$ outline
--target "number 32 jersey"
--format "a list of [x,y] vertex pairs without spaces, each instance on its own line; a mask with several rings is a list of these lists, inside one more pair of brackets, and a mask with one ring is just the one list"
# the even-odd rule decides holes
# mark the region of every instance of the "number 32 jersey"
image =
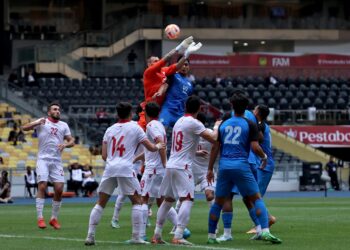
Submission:
[[170,157],[167,164],[167,168],[186,169],[190,169],[196,152],[200,136],[199,135],[207,129],[204,126],[201,122],[189,115],[185,115],[178,120],[175,124],[173,128],[172,135],[172,145],[171,150]]
[[38,125],[35,129],[38,137],[39,143],[38,159],[50,160],[54,160],[61,161],[61,153],[58,148],[58,145],[64,143],[64,137],[71,135],[71,133],[68,124],[62,121],[51,121],[47,118],[44,125]]
[[107,154],[106,165],[105,170],[103,175],[110,177],[134,177],[135,175],[133,167],[133,160],[135,156],[135,153],[139,144],[146,140],[146,136],[144,132],[141,128],[136,122],[132,121],[128,121],[126,122],[119,122],[113,125],[107,129],[103,138],[103,144],[107,144]]

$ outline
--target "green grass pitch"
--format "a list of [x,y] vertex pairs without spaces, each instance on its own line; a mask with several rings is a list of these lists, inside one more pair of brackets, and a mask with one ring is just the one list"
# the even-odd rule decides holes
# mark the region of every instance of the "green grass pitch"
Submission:
[[[194,249],[297,249],[350,249],[350,200],[346,198],[289,198],[287,199],[270,199],[266,200],[270,213],[277,217],[278,221],[271,229],[272,233],[284,240],[281,245],[273,245],[269,243],[249,240],[250,236],[244,233],[252,226],[247,212],[240,199],[234,202],[234,213],[233,228],[234,240],[218,245],[206,245],[208,208],[204,201],[196,201],[191,214],[190,227],[192,234],[189,240],[194,243],[195,247],[186,247],[182,246],[179,248]],[[104,212],[101,223],[97,226],[96,240],[98,241],[96,246],[86,247],[83,244],[86,237],[89,215],[94,204],[63,204],[59,218],[63,229],[55,231],[49,226],[45,230],[41,230],[36,227],[36,214],[34,205],[0,205],[0,249],[89,249],[159,249],[175,249],[180,247],[174,245],[162,246],[141,246],[125,245],[121,243],[131,237],[130,208],[129,202],[124,206],[121,215],[120,223],[122,227],[118,229],[111,229],[110,222],[113,212],[114,202],[110,202]],[[149,239],[154,229],[156,209],[153,207],[152,226],[147,232]],[[46,204],[44,213],[47,222],[51,212],[51,206],[50,202]],[[170,241],[171,237],[168,233],[170,229],[168,222],[163,235],[165,240]],[[220,233],[222,233],[222,224],[220,224]]]

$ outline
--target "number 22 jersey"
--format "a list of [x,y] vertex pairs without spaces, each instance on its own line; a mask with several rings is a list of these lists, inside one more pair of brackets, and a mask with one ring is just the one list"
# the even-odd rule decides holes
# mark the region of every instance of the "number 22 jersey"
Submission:
[[139,144],[146,140],[146,136],[144,132],[140,126],[136,122],[132,121],[120,121],[107,129],[103,138],[103,144],[107,144],[107,154],[106,165],[105,170],[103,176],[110,177],[134,177],[135,173],[133,167],[133,160],[135,156],[135,153]]

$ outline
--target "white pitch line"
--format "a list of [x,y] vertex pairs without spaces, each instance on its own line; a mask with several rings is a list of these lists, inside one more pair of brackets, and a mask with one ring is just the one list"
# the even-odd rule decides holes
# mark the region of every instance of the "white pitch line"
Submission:
[[[41,237],[35,236],[13,235],[3,234],[0,234],[0,238],[14,238],[33,239],[37,239],[54,240],[67,241],[82,242],[86,241],[84,239],[70,238],[59,237],[39,236]],[[212,249],[219,250],[240,250],[236,248],[219,247],[209,246],[194,245],[190,246],[184,245],[169,245],[169,246],[173,247],[190,248],[199,249],[203,249],[214,250]],[[104,241],[96,240],[96,243],[101,243],[120,244],[125,244],[125,242],[111,241]],[[166,245],[163,246],[166,247]]]

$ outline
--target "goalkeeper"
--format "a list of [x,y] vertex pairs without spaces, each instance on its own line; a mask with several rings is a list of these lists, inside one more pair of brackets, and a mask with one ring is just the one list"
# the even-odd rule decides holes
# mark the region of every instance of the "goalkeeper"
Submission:
[[184,115],[185,107],[185,103],[188,97],[192,95],[193,89],[192,83],[188,80],[188,75],[190,68],[190,64],[189,55],[194,52],[198,51],[202,47],[201,43],[193,43],[185,50],[184,56],[179,58],[178,62],[183,62],[181,68],[175,74],[168,77],[166,86],[169,86],[166,93],[165,100],[162,106],[160,115],[159,116],[159,121],[162,122],[165,127],[173,127],[177,120]]
[[147,66],[148,66],[143,75],[144,90],[145,100],[141,105],[143,111],[139,115],[140,118],[138,123],[145,131],[146,123],[144,109],[145,105],[149,102],[154,101],[158,103],[161,106],[164,100],[165,90],[166,92],[167,86],[166,81],[168,76],[173,74],[182,67],[185,61],[185,58],[179,61],[175,64],[170,65],[169,67],[165,67],[167,63],[171,60],[172,56],[176,54],[183,54],[187,49],[193,42],[193,37],[191,36],[181,42],[176,48],[172,50],[168,53],[161,59],[157,58],[159,57],[151,56],[147,61]]

